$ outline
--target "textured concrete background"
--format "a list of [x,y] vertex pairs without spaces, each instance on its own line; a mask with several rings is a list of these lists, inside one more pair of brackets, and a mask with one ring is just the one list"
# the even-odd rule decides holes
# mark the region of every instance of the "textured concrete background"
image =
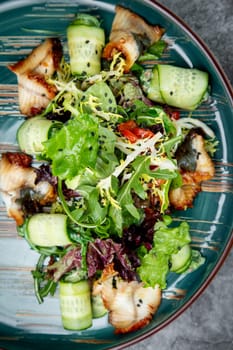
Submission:
[[[127,348],[132,350],[233,350],[233,294],[232,290],[233,284],[233,250],[215,278],[205,291],[194,303],[191,307],[187,310],[171,324],[164,329],[143,341]],[[233,84],[233,0],[160,0],[159,2],[171,10],[185,21],[202,39],[206,43],[220,63],[232,84]]]

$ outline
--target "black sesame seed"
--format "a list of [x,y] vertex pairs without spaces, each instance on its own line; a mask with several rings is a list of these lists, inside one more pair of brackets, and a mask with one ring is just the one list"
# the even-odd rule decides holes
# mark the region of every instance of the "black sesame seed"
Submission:
[[115,276],[113,276],[112,283],[112,287],[115,289],[117,289],[117,281]]
[[90,41],[91,40],[86,40],[85,42],[87,45]]

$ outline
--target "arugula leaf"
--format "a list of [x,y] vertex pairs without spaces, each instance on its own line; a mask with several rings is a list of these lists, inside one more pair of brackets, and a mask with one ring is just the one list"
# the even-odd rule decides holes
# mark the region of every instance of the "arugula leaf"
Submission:
[[146,192],[142,185],[141,178],[144,174],[149,174],[152,176],[157,176],[150,169],[150,156],[138,156],[131,165],[133,170],[129,179],[121,188],[117,196],[117,200],[122,209],[122,220],[123,226],[128,226],[134,223],[139,223],[142,218],[142,211],[135,207],[133,197],[132,198],[133,193],[137,194],[141,199],[145,199],[147,196]]
[[44,298],[45,297],[49,294],[54,295],[57,285],[57,283],[51,279],[50,278],[49,280],[44,267],[44,263],[47,258],[47,255],[41,254],[36,265],[36,269],[31,272],[34,280],[34,286],[35,294],[39,303],[42,303]]
[[141,62],[148,60],[152,60],[159,59],[162,55],[164,51],[167,46],[167,43],[163,40],[158,40],[153,44],[139,57],[138,61]]
[[137,63],[134,63],[132,67],[131,68],[131,72],[139,78],[140,78],[140,77],[144,70],[143,66]]
[[86,203],[86,208],[85,213],[83,217],[85,221],[90,222],[96,223],[97,226],[101,225],[105,220],[107,213],[107,208],[101,205],[101,204],[99,200],[99,192],[96,188],[92,188],[88,195]]
[[114,202],[109,201],[111,207],[109,214],[115,224],[113,230],[116,231],[121,236],[123,228],[128,227],[133,224],[139,224],[143,217],[143,211],[135,206],[133,197],[135,194],[142,199],[147,199],[147,186],[144,188],[144,178],[155,179],[163,179],[166,181],[160,187],[156,187],[156,192],[161,198],[161,207],[162,213],[167,208],[169,203],[168,196],[168,191],[170,186],[171,180],[176,174],[167,170],[150,170],[150,156],[139,156],[130,164],[129,176],[128,180],[121,186],[117,194]]
[[50,159],[52,163],[51,166],[53,175],[58,177],[63,180],[71,179],[78,175],[83,173],[85,169],[89,167],[91,168],[95,167],[99,148],[98,139],[98,119],[88,114],[82,114],[84,115],[77,116],[71,119],[55,134],[47,141],[44,144],[44,154],[46,158]]
[[149,127],[154,126],[161,123],[167,135],[176,136],[176,128],[174,123],[169,116],[164,110],[162,107],[158,106],[149,106],[144,103],[145,102],[139,101],[135,101],[134,106],[134,111],[130,114],[130,118],[135,119],[139,125],[143,126],[144,127]]
[[163,53],[164,51],[167,46],[167,43],[163,40],[159,40],[157,41],[149,47],[147,51],[152,54],[157,55],[159,58]]

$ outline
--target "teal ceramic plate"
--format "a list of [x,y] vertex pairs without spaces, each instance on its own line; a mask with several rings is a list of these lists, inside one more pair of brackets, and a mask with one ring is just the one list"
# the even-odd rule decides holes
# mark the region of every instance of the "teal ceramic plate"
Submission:
[[233,185],[233,141],[232,137],[233,123],[233,110],[232,91],[222,70],[205,46],[189,28],[165,8],[152,1],[131,0],[107,1],[82,0],[64,1],[59,0],[43,1],[22,0],[1,2],[0,7],[0,78],[0,152],[17,150],[15,135],[18,127],[22,121],[22,117],[19,113],[17,101],[17,86],[15,76],[6,68],[7,64],[15,62],[26,55],[45,37],[58,32],[64,34],[66,26],[78,11],[90,11],[101,16],[104,25],[108,33],[114,14],[114,5],[117,3],[132,9],[152,23],[157,23],[166,28],[165,38],[169,44],[169,49],[163,57],[163,61],[189,67],[195,66],[210,73],[212,90],[210,100],[193,113],[193,117],[198,117],[212,127],[219,141],[219,147],[215,156],[216,172],[214,179],[203,184],[202,190],[195,202],[195,207],[184,212],[176,213],[177,220],[187,220],[190,224],[192,236],[192,245],[206,257],[206,262],[201,268],[187,275],[181,276],[170,274],[168,280],[168,286],[163,295],[162,303],[152,322],[145,329],[123,336],[114,335],[113,329],[107,322],[106,318],[95,321],[92,328],[81,332],[69,332],[62,329],[57,297],[47,299],[43,305],[38,305],[33,292],[33,284],[30,272],[38,257],[16,233],[14,222],[6,216],[4,205],[0,201],[0,242],[1,246],[0,263],[0,348],[11,349],[43,349],[56,348],[69,350],[74,349],[119,349],[143,339],[164,327],[185,310],[202,292],[219,269],[231,247],[233,239],[232,229]]

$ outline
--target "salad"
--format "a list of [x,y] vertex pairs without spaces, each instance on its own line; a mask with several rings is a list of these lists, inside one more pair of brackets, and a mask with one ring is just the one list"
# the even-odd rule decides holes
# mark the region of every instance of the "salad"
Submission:
[[[63,327],[70,330],[81,330],[92,326],[92,319],[108,314],[108,318],[117,333],[127,333],[145,326],[149,323],[161,303],[162,292],[166,287],[168,273],[188,273],[202,265],[206,259],[191,247],[191,239],[188,222],[175,223],[172,218],[173,210],[183,210],[193,206],[195,197],[201,191],[201,182],[214,177],[214,165],[212,159],[217,143],[213,131],[201,121],[191,117],[192,111],[208,98],[209,90],[208,73],[195,68],[179,67],[165,64],[159,59],[168,48],[163,36],[165,29],[148,23],[138,15],[123,7],[117,5],[109,39],[102,27],[100,19],[87,13],[79,13],[74,21],[69,24],[64,42],[59,38],[48,38],[31,52],[30,56],[8,67],[17,75],[20,112],[25,115],[25,120],[18,129],[17,136],[20,152],[7,152],[2,155],[0,163],[0,188],[7,212],[16,222],[18,232],[38,254],[38,263],[32,273],[37,300],[41,304],[45,297],[59,291]],[[190,110],[190,118],[180,118],[181,109]],[[68,48],[68,58],[63,51],[66,44]]]

